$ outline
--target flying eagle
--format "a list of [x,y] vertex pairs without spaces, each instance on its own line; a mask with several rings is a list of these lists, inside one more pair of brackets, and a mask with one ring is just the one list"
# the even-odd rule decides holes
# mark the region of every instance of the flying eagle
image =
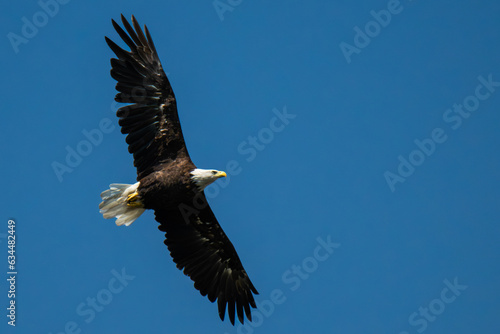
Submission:
[[116,88],[118,92],[115,98],[116,102],[129,103],[117,110],[121,132],[125,134],[129,152],[133,154],[134,165],[137,169],[137,184],[111,184],[109,189],[101,193],[102,201],[98,207],[105,218],[116,218],[116,224],[129,226],[147,209],[154,210],[155,218],[160,224],[158,228],[166,234],[165,242],[177,267],[194,281],[194,287],[212,302],[217,300],[219,316],[224,321],[226,309],[233,326],[236,313],[240,322],[244,323],[244,313],[251,322],[251,308],[256,308],[253,294],[259,294],[245,271],[234,247],[220,226],[205,197],[204,188],[219,178],[227,176],[225,172],[216,170],[198,169],[190,158],[183,137],[173,91],[168,79],[164,72],[148,29],[144,25],[144,32],[133,15],[131,25],[121,14],[121,19],[126,32],[112,19],[112,24],[121,38],[131,50],[127,52],[105,36],[107,43],[118,59],[111,58],[111,75],[117,82]]

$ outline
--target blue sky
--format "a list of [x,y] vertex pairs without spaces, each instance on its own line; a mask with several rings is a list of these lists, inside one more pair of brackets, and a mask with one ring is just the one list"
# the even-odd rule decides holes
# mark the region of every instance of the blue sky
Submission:
[[[500,224],[500,144],[500,23],[500,4],[493,1],[307,1],[206,1],[195,4],[176,1],[40,1],[14,1],[0,13],[2,65],[2,175],[0,245],[4,270],[0,295],[2,333],[327,333],[498,333],[500,329]],[[150,211],[129,227],[118,227],[98,213],[99,195],[111,183],[133,183],[136,175],[125,141],[117,125],[114,80],[109,76],[111,54],[103,35],[119,41],[110,20],[121,15],[135,15],[141,24],[147,24],[176,95],[182,126],[191,157],[199,167],[226,170],[230,176],[211,187],[209,203],[235,247],[259,294],[253,325],[235,326],[219,321],[216,306],[197,293],[190,279],[176,269]],[[16,223],[16,327],[8,326],[7,233],[9,218]]]

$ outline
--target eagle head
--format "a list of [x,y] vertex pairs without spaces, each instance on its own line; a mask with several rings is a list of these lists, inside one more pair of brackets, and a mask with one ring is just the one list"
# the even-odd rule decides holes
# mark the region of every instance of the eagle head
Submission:
[[203,191],[205,187],[209,185],[219,178],[224,177],[228,176],[227,175],[224,171],[212,170],[200,169],[196,168],[189,173],[192,175],[191,178],[194,182],[198,188],[199,191]]

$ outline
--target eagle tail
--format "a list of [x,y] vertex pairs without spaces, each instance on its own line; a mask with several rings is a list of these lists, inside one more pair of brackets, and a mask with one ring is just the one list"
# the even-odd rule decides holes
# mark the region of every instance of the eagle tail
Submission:
[[101,193],[102,202],[99,204],[100,211],[105,219],[116,218],[116,225],[120,226],[123,225],[128,226],[134,222],[145,210],[140,200],[137,190],[139,186],[139,182],[132,185],[128,184],[111,184],[109,189]]

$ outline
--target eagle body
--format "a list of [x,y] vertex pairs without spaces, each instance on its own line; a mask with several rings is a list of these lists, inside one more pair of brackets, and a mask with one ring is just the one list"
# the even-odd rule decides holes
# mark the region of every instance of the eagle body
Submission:
[[113,27],[131,51],[123,49],[106,37],[106,42],[117,57],[111,59],[111,76],[117,81],[115,101],[126,104],[117,110],[118,123],[121,127],[121,132],[125,134],[129,152],[133,155],[137,176],[135,184],[112,183],[101,195],[102,201],[99,206],[104,218],[115,218],[118,226],[129,226],[146,210],[153,210],[160,231],[165,233],[165,243],[177,267],[193,280],[195,288],[212,302],[217,301],[219,317],[224,320],[226,311],[233,326],[236,318],[243,324],[245,315],[251,322],[251,308],[256,308],[254,297],[258,293],[245,270],[233,245],[220,226],[205,197],[204,188],[227,173],[221,171],[197,168],[190,158],[184,140],[177,111],[176,99],[169,81],[163,69],[150,34],[145,25],[143,30],[132,15],[132,26],[122,15],[121,19],[125,30],[112,20]]
[[175,209],[181,204],[193,198],[194,193],[198,191],[195,183],[192,178],[191,172],[197,168],[191,161],[183,159],[178,159],[171,162],[159,165],[159,170],[153,172],[139,180],[139,186],[137,191],[144,208],[149,209],[161,208],[166,209]]

